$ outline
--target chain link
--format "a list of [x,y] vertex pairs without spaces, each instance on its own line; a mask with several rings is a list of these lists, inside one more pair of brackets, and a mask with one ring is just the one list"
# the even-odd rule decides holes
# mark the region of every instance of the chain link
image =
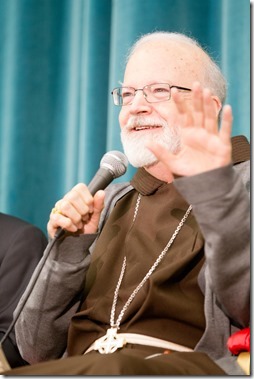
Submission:
[[[179,223],[176,229],[167,244],[158,257],[145,276],[129,297],[127,301],[120,312],[116,322],[114,322],[115,317],[115,313],[118,296],[122,280],[125,272],[126,266],[126,255],[124,258],[121,271],[117,285],[114,293],[114,297],[111,310],[110,323],[110,327],[120,329],[120,324],[125,312],[139,291],[145,283],[155,270],[168,251],[182,227],[189,215],[193,207],[190,205],[185,214]],[[141,197],[139,193],[136,204],[134,213],[133,222],[134,223],[138,213]]]

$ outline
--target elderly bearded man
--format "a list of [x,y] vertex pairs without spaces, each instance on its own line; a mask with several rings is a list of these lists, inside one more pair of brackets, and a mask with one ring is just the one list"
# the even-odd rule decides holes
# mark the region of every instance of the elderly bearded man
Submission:
[[[122,86],[112,91],[115,105],[121,106],[119,118],[123,148],[131,164],[139,168],[130,183],[114,184],[92,196],[85,184],[78,184],[54,205],[57,211],[50,214],[48,233],[52,238],[59,226],[68,232],[57,242],[16,325],[17,344],[24,357],[32,366],[8,371],[6,375],[58,375],[213,375],[244,374],[227,349],[227,340],[231,333],[249,324],[250,255],[249,246],[249,200],[246,188],[248,172],[248,143],[243,137],[231,139],[232,112],[230,106],[224,105],[219,129],[218,120],[225,96],[225,81],[218,67],[196,42],[181,34],[157,32],[142,37],[133,47],[128,58]],[[109,346],[110,340],[115,341],[105,355],[105,342]]]

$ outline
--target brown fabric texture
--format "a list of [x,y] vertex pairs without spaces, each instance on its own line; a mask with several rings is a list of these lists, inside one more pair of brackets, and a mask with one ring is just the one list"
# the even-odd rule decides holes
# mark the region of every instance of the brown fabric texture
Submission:
[[232,146],[232,155],[233,163],[236,164],[249,160],[250,160],[250,144],[246,137],[242,135],[238,136],[235,136],[231,138]]
[[32,375],[123,375],[201,375],[226,375],[224,371],[211,360],[206,354],[200,353],[181,353],[163,354],[152,358],[146,350],[136,349],[129,349],[125,348],[112,354],[102,355],[96,352],[92,352],[84,356],[75,356],[60,360],[54,360],[30,366],[21,367],[4,373],[5,376]]
[[[120,289],[116,308],[115,321],[123,306],[133,291],[146,274],[168,242],[188,208],[188,204],[179,194],[173,184],[166,184],[152,177],[145,170],[139,169],[131,184],[136,188],[118,202],[100,236],[93,254],[85,285],[85,299],[79,312],[73,316],[69,332],[68,349],[68,355],[81,354],[98,338],[104,335],[109,326],[111,309],[114,293],[120,274],[124,255],[127,259],[127,266]],[[197,276],[204,262],[203,251],[203,239],[193,215],[191,213],[176,239],[155,271],[136,296],[125,313],[121,323],[120,332],[144,334],[178,343],[193,348],[201,337],[203,333],[205,325],[203,309],[203,296],[197,282]],[[133,218],[138,192],[143,193],[137,217],[133,224]]]

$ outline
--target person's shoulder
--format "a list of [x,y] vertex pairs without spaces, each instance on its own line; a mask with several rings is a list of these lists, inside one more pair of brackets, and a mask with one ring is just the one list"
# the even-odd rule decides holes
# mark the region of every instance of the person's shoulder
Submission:
[[237,136],[233,136],[231,139],[232,147],[232,155],[233,167],[236,172],[240,175],[246,188],[249,193],[250,191],[250,160],[251,156],[250,147],[250,143],[245,135],[238,135]]
[[36,226],[32,224],[27,221],[15,216],[8,214],[0,212],[0,224],[1,228],[5,226],[8,227],[29,227],[37,229],[37,226]]
[[0,226],[1,234],[6,237],[10,234],[13,236],[18,233],[22,234],[25,233],[25,234],[33,236],[34,239],[39,238],[44,242],[45,240],[45,244],[47,240],[43,231],[37,226],[25,220],[15,216],[8,214],[0,212]]
[[108,198],[111,194],[111,196],[115,196],[120,194],[123,192],[127,192],[133,188],[130,183],[131,182],[121,182],[119,183],[114,183],[108,186],[105,190],[106,195]]

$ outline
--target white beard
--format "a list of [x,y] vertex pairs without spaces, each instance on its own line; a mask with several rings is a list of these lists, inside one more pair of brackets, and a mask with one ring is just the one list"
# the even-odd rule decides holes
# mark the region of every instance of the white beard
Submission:
[[[151,140],[162,145],[170,152],[175,153],[180,149],[181,144],[180,131],[177,126],[169,127],[166,121],[162,119],[143,116],[134,116],[129,119],[127,126],[121,131],[121,139],[124,151],[130,163],[135,167],[143,167],[155,164],[158,160],[150,150],[146,147],[146,143]],[[136,132],[132,131],[134,126],[149,126],[157,125],[163,127],[158,129],[157,133],[155,129],[150,133]]]

